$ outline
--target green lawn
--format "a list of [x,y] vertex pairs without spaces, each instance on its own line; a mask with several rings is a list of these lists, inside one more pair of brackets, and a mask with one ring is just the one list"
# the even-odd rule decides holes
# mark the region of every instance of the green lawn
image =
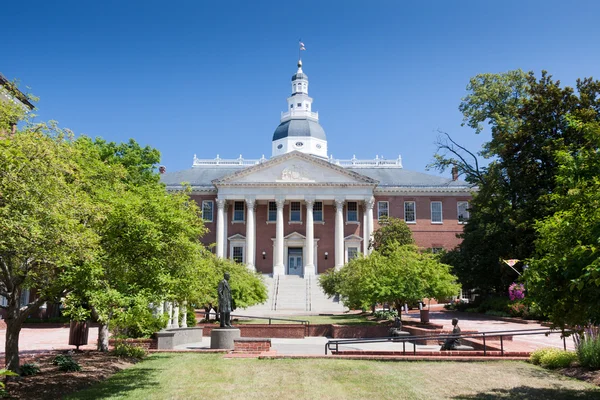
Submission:
[[[368,314],[356,314],[348,313],[350,314],[336,315],[318,315],[302,316],[280,317],[283,318],[298,320],[303,320],[308,321],[312,324],[328,324],[351,325],[376,325],[377,322],[366,318]],[[268,319],[236,319],[233,324],[268,324]],[[271,322],[275,324],[296,323],[294,322],[290,322],[274,320]]]
[[570,379],[523,362],[388,362],[323,359],[283,360],[226,359],[221,355],[181,354],[156,354],[136,365],[115,375],[107,381],[88,390],[72,395],[68,399],[249,399],[493,399],[517,398],[524,399],[600,399],[600,389],[586,383]]

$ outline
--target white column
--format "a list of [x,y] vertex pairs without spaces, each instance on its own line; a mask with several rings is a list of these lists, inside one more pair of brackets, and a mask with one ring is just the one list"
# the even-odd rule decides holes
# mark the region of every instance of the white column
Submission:
[[275,263],[273,271],[273,275],[285,275],[284,258],[284,230],[283,211],[285,200],[283,199],[276,199],[277,210],[276,229],[276,241],[275,252]]
[[249,198],[246,201],[247,210],[246,233],[246,264],[249,270],[256,271],[255,264],[255,250],[256,246],[255,231],[255,209],[256,203],[255,199]]
[[366,199],[363,203],[363,253],[365,256],[368,255],[369,251],[369,233],[368,229],[367,208],[367,201]]
[[182,304],[182,316],[181,327],[187,328],[187,301],[184,301]]
[[179,305],[178,303],[174,303],[173,312],[173,326],[174,328],[178,328],[180,327],[179,322]]
[[344,200],[340,200],[336,199],[335,202],[336,215],[335,218],[335,268],[337,269],[341,268],[344,264],[344,227],[343,214]]
[[225,200],[221,199],[216,199],[217,208],[216,241],[216,255],[220,258],[224,258],[224,248],[225,244],[224,235],[224,225],[226,224],[224,212],[225,204]]
[[375,202],[374,198],[371,198],[366,201],[367,221],[368,235],[368,239],[366,239],[370,242],[372,240],[374,228],[374,221],[373,216],[374,202]]
[[167,313],[168,317],[168,323],[167,328],[173,328],[173,310],[172,303],[170,302],[166,302]]
[[305,200],[306,206],[306,225],[305,254],[306,260],[304,268],[304,276],[310,276],[315,275],[314,254],[314,224],[313,211],[314,199],[309,199]]

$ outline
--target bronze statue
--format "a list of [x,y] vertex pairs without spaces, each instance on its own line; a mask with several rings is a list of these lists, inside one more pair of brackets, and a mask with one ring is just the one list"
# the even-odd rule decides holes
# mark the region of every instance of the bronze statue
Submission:
[[459,326],[458,325],[458,318],[453,318],[452,320],[452,324],[454,327],[452,333],[452,335],[457,335],[455,336],[446,338],[440,350],[455,350],[458,345],[459,347],[460,343],[459,339],[461,331],[461,330]]
[[224,275],[224,279],[219,283],[218,288],[218,298],[220,318],[220,327],[231,327],[231,313],[235,308],[234,302],[231,295],[231,290],[228,282],[230,277],[229,273],[225,271]]
[[403,334],[402,329],[402,323],[400,317],[396,316],[395,318],[394,325],[389,330],[389,336],[394,337],[398,337],[402,335]]

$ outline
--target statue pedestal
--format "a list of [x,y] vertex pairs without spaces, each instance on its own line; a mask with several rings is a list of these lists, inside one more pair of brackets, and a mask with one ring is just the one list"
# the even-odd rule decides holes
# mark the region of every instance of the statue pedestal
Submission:
[[211,349],[234,349],[234,339],[241,338],[240,329],[236,328],[214,328],[211,333]]

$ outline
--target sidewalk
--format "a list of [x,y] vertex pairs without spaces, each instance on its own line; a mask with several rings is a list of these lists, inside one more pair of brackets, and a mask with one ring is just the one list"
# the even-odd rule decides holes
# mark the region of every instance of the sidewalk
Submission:
[[[443,325],[445,330],[451,331],[452,327],[451,320],[455,317],[459,319],[459,325],[463,331],[475,330],[480,332],[540,328],[545,328],[537,323],[520,323],[486,318],[485,315],[431,309],[430,318],[431,323]],[[68,346],[69,328],[65,327],[58,328],[39,326],[23,328],[20,335],[19,347],[22,355],[38,354],[49,351],[74,349],[74,346]],[[323,355],[325,344],[329,338],[323,337],[307,337],[303,339],[288,339],[272,338],[272,348],[280,355],[316,354]],[[538,348],[547,347],[563,348],[563,342],[559,334],[553,334],[549,336],[539,335],[515,336],[513,341],[504,341],[506,351],[525,351],[530,352]],[[378,350],[396,351],[402,349],[402,343],[386,342],[384,343],[368,343],[347,345],[343,346],[344,350]],[[92,350],[96,348],[98,328],[92,326],[89,333],[89,344],[79,348],[88,350]],[[419,313],[402,314],[403,321],[419,322]],[[0,330],[0,357],[4,356],[6,330]],[[187,346],[199,348],[210,348],[210,337],[204,337],[202,342]],[[418,345],[416,349],[426,351],[439,350],[439,346],[424,346]],[[566,338],[567,349],[575,350],[572,338]],[[412,351],[412,344],[406,343],[406,349]]]

